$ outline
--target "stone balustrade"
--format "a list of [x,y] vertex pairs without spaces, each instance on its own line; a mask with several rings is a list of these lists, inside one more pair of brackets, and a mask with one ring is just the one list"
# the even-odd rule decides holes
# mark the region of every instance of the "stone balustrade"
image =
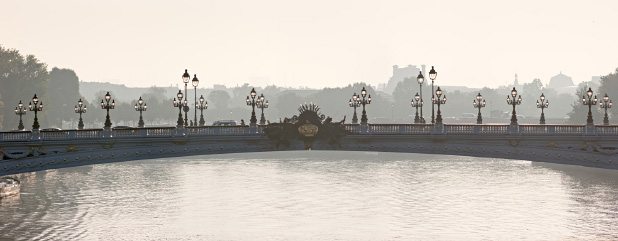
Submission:
[[[592,135],[618,135],[618,125],[595,125],[592,133],[583,125],[540,125],[524,124],[516,126],[515,132],[511,132],[509,124],[446,124],[442,126],[430,124],[368,124],[364,126],[360,124],[345,124],[345,129],[352,135],[567,135],[571,136]],[[230,136],[237,135],[262,135],[264,126],[259,125],[254,127],[246,126],[216,126],[184,127],[179,129],[175,127],[157,127],[112,129],[110,135],[105,135],[106,131],[102,129],[64,130],[43,130],[38,133],[34,133],[30,131],[18,131],[0,132],[0,141],[56,140],[95,138],[151,137],[215,136],[220,135]]]

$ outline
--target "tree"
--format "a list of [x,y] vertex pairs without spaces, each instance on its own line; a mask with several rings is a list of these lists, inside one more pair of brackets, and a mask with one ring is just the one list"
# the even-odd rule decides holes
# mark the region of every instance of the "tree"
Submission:
[[47,105],[48,116],[51,125],[62,127],[62,121],[67,121],[75,118],[74,108],[81,95],[79,92],[79,78],[73,70],[69,69],[61,69],[54,67],[49,75],[49,97],[50,101]]
[[[587,120],[588,112],[588,106],[583,105],[582,99],[585,95],[587,100],[586,93],[588,89],[585,87],[591,82],[581,82],[575,94],[576,98],[571,105],[572,109],[568,114],[568,120],[565,122],[568,124],[585,124]],[[599,110],[593,106],[591,110],[595,123],[599,123],[603,121],[603,116]],[[596,88],[588,87],[594,89]]]
[[284,92],[279,95],[276,101],[277,105],[273,105],[277,110],[281,118],[287,117],[291,117],[294,115],[299,115],[297,110],[300,104],[304,103],[304,99],[296,94],[292,92]]
[[[145,122],[147,126],[153,123],[158,123],[165,122],[171,119],[175,116],[174,114],[177,108],[172,108],[172,101],[171,97],[169,100],[165,97],[166,92],[165,89],[158,87],[152,87],[142,96],[141,96],[144,102],[147,106],[147,111],[143,112],[144,123]],[[132,105],[135,106],[135,104]]]
[[[618,101],[618,68],[616,68],[615,72],[609,74],[601,77],[600,85],[597,92],[600,101],[603,97],[606,93],[610,98]],[[610,115],[610,124],[612,117],[618,117],[618,107],[613,107],[610,109],[608,109],[608,115]],[[603,112],[604,114],[604,109]]]
[[231,97],[226,91],[218,90],[214,90],[209,93],[207,97],[207,101],[210,100],[209,107],[211,107],[211,106],[215,109],[219,109],[223,110],[228,108],[228,105],[231,99]]
[[[410,105],[410,102],[418,92],[420,96],[419,86],[415,78],[404,78],[404,80],[398,83],[396,87],[393,92],[394,104],[391,108],[395,109],[394,110],[394,118],[399,119],[403,119],[407,122],[414,122],[414,116],[416,112],[416,108],[412,108]],[[425,104],[425,109],[430,103],[430,99],[431,93],[429,93],[429,99],[427,94],[430,90],[430,88],[428,92],[426,87],[425,89],[427,92],[423,95],[423,100]],[[427,112],[423,112],[423,115],[426,116]],[[425,117],[426,121],[431,119],[428,119]],[[420,108],[419,110],[419,117],[420,115]]]
[[[3,117],[2,128],[4,130],[13,129],[17,127],[19,118],[15,118],[14,108],[10,108],[17,104],[21,99],[26,106],[31,100],[35,93],[46,106],[49,102],[47,90],[47,84],[49,77],[46,64],[41,62],[33,55],[22,56],[16,49],[6,49],[0,45],[0,87],[0,97],[3,98],[5,106],[0,112]],[[43,111],[38,113],[39,121],[42,128],[48,126],[47,107]],[[24,125],[28,126],[32,125],[32,118],[28,118],[29,114],[24,118]]]

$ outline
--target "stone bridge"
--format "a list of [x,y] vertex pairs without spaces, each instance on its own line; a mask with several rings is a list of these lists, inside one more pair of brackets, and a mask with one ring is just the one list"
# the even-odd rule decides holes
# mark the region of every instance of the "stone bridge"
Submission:
[[313,135],[323,130],[308,123],[296,133],[284,141],[280,138],[273,138],[272,130],[280,128],[283,123],[263,125],[233,126],[163,127],[42,131],[22,131],[0,132],[0,176],[4,175],[75,166],[143,159],[152,159],[185,156],[248,152],[304,150],[322,150],[420,153],[502,158],[549,162],[618,169],[618,125],[534,125],[480,124],[338,124],[345,132],[336,138],[319,138]]

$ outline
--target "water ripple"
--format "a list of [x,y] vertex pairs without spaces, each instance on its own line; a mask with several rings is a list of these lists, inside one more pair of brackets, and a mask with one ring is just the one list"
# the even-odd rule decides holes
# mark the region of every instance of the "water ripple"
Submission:
[[110,240],[161,240],[364,240],[467,239],[482,240],[511,239],[553,240],[574,239],[614,240],[618,238],[618,171],[516,160],[411,154],[309,151],[202,156],[125,162],[38,172],[21,175],[22,195],[0,200],[0,239],[35,240]]

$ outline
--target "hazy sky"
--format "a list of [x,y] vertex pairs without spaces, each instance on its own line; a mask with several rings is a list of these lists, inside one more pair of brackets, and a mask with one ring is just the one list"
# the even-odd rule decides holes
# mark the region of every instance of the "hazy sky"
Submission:
[[539,77],[546,85],[550,77],[562,72],[577,82],[590,80],[591,76],[608,74],[618,68],[618,1],[550,1],[528,0],[506,1],[384,1],[343,1],[323,0],[301,1],[284,0],[276,1],[136,1],[30,0],[25,1],[3,1],[2,6],[0,44],[7,48],[16,48],[23,54],[33,54],[50,66],[74,69],[82,81],[106,81],[133,86],[166,86],[181,83],[181,76],[185,68],[201,80],[201,87],[222,84],[233,86],[247,82],[259,86],[272,85],[282,86],[337,87],[361,81],[374,85],[388,81],[392,74],[392,65],[434,65],[438,73],[438,85],[496,86],[511,83],[516,72],[522,83]]

